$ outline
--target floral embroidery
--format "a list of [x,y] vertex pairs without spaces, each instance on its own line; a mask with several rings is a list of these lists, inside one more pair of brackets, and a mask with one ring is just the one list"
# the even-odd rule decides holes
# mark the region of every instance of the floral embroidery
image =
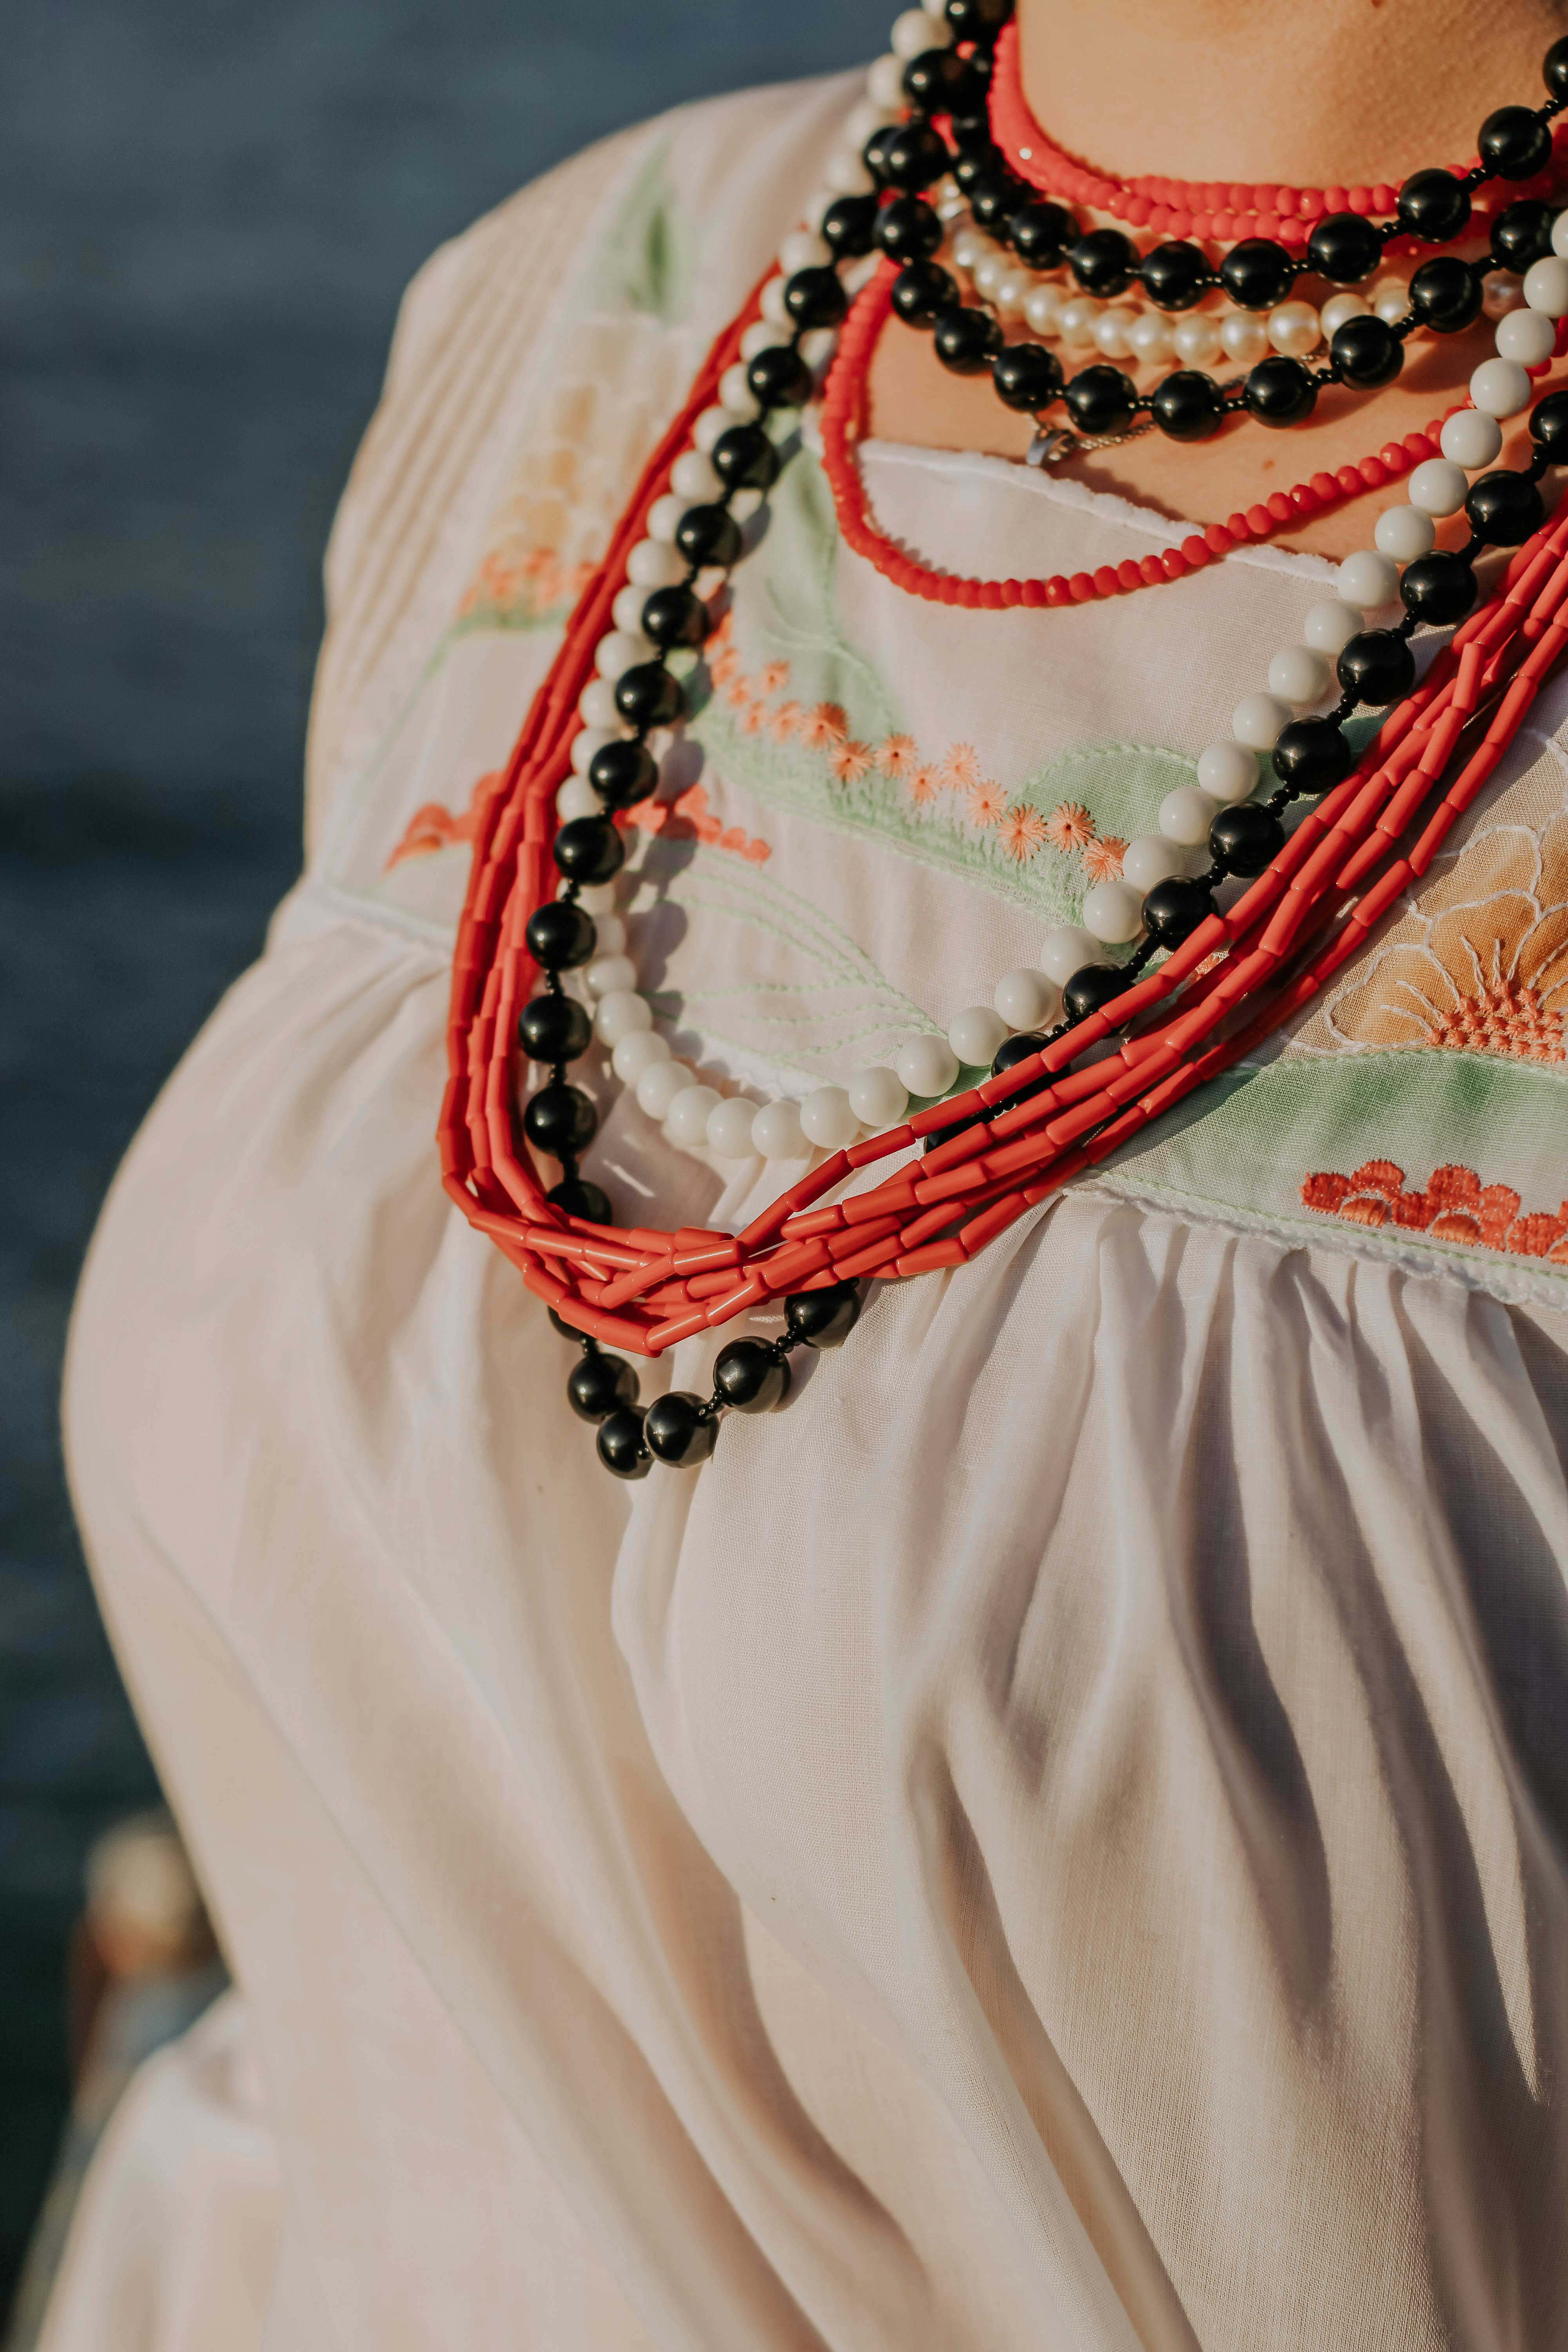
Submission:
[[1047,839],[1045,822],[1037,811],[1021,804],[1009,812],[1002,826],[1003,845],[1010,856],[1021,863],[1029,858]]
[[906,734],[889,734],[878,748],[877,763],[882,772],[894,779],[907,777],[912,774],[919,763],[917,750],[912,739]]
[[658,835],[668,841],[694,840],[737,855],[753,865],[764,864],[772,855],[771,845],[762,839],[748,836],[742,827],[724,828],[711,813],[705,786],[697,782],[672,801],[646,800],[618,813],[615,821],[623,827]]
[[1127,844],[1123,839],[1114,836],[1105,836],[1089,843],[1083,851],[1082,863],[1084,872],[1093,882],[1118,878],[1121,874]]
[[1564,1062],[1563,1015],[1568,1010],[1568,816],[1557,815],[1538,833],[1523,826],[1497,824],[1479,834],[1423,893],[1421,903],[1400,922],[1371,965],[1331,1000],[1328,1013],[1332,1042],[1491,1055],[1536,1063]]
[[1326,1171],[1309,1175],[1301,1185],[1301,1198],[1307,1208],[1366,1226],[1421,1231],[1438,1240],[1568,1264],[1568,1200],[1557,1211],[1521,1213],[1521,1194],[1500,1182],[1483,1186],[1474,1171],[1455,1163],[1436,1168],[1425,1190],[1407,1190],[1404,1171],[1390,1160],[1370,1160],[1349,1176]]
[[1054,847],[1065,855],[1086,847],[1095,838],[1095,826],[1089,811],[1081,803],[1063,803],[1051,812],[1045,821],[1047,837]]
[[873,762],[869,747],[859,741],[847,739],[837,744],[830,754],[829,764],[837,782],[847,784],[857,782],[870,772]]
[[595,570],[591,562],[563,562],[553,548],[532,546],[517,552],[510,550],[487,554],[459,604],[458,616],[460,626],[524,626],[558,619],[574,604]]
[[966,813],[971,823],[982,829],[1000,824],[1006,811],[1006,796],[998,785],[988,780],[981,779],[968,788],[965,793]]
[[980,782],[980,765],[974,747],[967,743],[957,743],[951,747],[940,769],[941,779],[946,788],[966,793]]
[[938,771],[931,765],[917,765],[910,771],[906,782],[910,800],[918,806],[928,804],[934,801],[941,788],[941,780]]
[[822,703],[814,707],[800,722],[799,738],[808,748],[826,749],[845,740],[847,735],[847,724],[845,712],[840,706],[833,703]]

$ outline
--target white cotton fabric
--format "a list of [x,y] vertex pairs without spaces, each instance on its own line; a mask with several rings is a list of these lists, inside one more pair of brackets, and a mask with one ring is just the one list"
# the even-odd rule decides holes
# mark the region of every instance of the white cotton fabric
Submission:
[[[43,2341],[54,2352],[1550,2352],[1568,2337],[1568,1329],[1450,1277],[1171,1215],[1088,1185],[1010,1230],[971,1267],[878,1291],[847,1348],[805,1363],[786,1412],[729,1423],[710,1466],[616,1487],[563,1401],[564,1349],[510,1268],[444,1198],[431,1143],[444,1076],[448,906],[353,895],[342,845],[396,836],[407,768],[373,756],[463,583],[519,422],[512,368],[571,259],[563,223],[640,161],[639,134],[538,190],[432,267],[343,512],[312,759],[316,859],[268,948],[193,1046],[121,1171],[93,1249],[72,1336],[66,1417],[73,1487],[110,1625],[237,1974],[223,2049],[255,2084],[236,2120],[195,2096],[217,2027],[172,2054],[97,2164]],[[737,100],[683,119],[685,150],[752,190],[701,268],[700,346],[765,258],[769,226],[798,206],[845,87]],[[603,1156],[661,1221],[743,1218],[755,1200],[660,1147],[621,1104]],[[1271,645],[1267,568],[1229,575],[1235,700]],[[1087,501],[1070,522],[1085,562],[1125,553],[1126,512]],[[417,723],[426,781],[472,712],[436,699]],[[700,1385],[715,1342],[701,1342],[645,1384]],[[195,2179],[229,2232],[195,2231],[176,2184]],[[953,884],[952,924],[989,921]]]

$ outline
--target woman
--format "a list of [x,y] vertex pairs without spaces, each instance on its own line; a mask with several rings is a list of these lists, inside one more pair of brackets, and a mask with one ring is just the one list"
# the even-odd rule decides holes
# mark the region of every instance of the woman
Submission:
[[[1558,6],[1177,5],[950,2],[903,16],[872,76],[686,109],[566,165],[436,257],[416,284],[330,552],[331,617],[311,730],[308,874],[155,1110],[110,1196],[78,1311],[67,1392],[73,1482],[108,1616],[236,1970],[237,1996],[128,2104],[85,2204],[47,2344],[146,2345],[973,2347],[1554,2347],[1568,2335],[1564,1703],[1568,1669],[1563,1097],[1568,872],[1557,626],[1555,338],[1568,288],[1552,247]],[[1004,1184],[973,1090],[994,1064],[1021,1152]],[[879,1132],[900,1138],[825,1195],[813,1171]],[[851,299],[822,404],[792,409]],[[1418,870],[1394,868],[1450,789]]]

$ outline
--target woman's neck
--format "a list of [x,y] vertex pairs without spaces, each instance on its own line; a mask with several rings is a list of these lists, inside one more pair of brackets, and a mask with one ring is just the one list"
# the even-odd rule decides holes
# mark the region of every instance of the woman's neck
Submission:
[[1542,102],[1540,65],[1546,49],[1568,26],[1567,0],[1016,0],[1024,93],[1042,127],[1080,159],[1110,173],[1324,186],[1394,182],[1420,166],[1469,159],[1483,116],[1502,104]]

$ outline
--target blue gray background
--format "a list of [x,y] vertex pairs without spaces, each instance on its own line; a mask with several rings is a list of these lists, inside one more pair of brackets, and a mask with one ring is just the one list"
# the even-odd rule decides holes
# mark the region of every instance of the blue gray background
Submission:
[[0,131],[0,2314],[58,2134],[67,2090],[64,1952],[87,1843],[101,1825],[153,1799],[156,1782],[112,1670],[72,1530],[60,1466],[55,1407],[68,1303],[104,1186],[154,1092],[223,987],[250,959],[298,861],[300,744],[320,612],[319,560],[336,496],[375,395],[399,289],[435,243],[591,137],[689,96],[847,64],[881,47],[890,0],[579,0],[568,8],[493,0],[18,0],[6,10]]

